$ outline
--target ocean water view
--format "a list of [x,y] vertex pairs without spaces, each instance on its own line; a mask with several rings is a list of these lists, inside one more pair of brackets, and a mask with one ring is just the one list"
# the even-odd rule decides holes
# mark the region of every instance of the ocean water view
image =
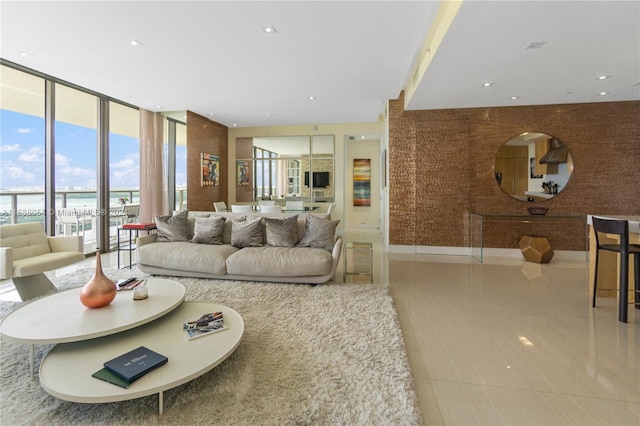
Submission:
[[[110,197],[109,212],[99,213],[97,210],[97,200],[95,192],[84,192],[80,193],[66,192],[60,192],[56,194],[56,205],[55,210],[66,209],[75,209],[79,215],[86,216],[95,216],[99,214],[104,214],[115,215],[123,208],[119,199],[127,198],[127,205],[135,205],[139,204],[139,191],[136,189],[126,191],[118,192],[111,192]],[[0,224],[4,224],[11,223],[11,218],[14,214],[16,218],[16,223],[44,221],[45,213],[45,204],[44,195],[42,192],[31,194],[29,192],[13,191],[8,194],[4,190],[5,194],[0,194]],[[15,211],[12,211],[12,199],[15,199]],[[54,210],[50,214],[55,214]]]

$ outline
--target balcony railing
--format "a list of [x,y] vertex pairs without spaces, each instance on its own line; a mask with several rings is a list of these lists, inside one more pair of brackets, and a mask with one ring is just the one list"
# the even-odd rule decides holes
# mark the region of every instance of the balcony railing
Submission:
[[[44,204],[44,191],[38,190],[25,190],[21,191],[9,190],[0,190],[0,225],[33,222],[40,222],[44,223],[46,215]],[[52,216],[60,209],[74,208],[81,212],[89,212],[97,210],[96,190],[56,190],[56,209],[49,212]],[[139,204],[139,189],[112,189],[109,194],[110,204],[109,208],[114,211],[122,208],[119,199],[126,198],[128,204]],[[86,220],[79,226],[75,225],[66,227],[66,232],[84,234],[86,251],[92,251],[91,247],[95,247],[95,233],[92,227],[95,221]],[[186,188],[176,189],[177,210],[186,203]],[[110,223],[110,230],[109,234],[114,242],[117,235],[117,223],[115,217]],[[57,222],[56,232],[61,233],[65,227]]]

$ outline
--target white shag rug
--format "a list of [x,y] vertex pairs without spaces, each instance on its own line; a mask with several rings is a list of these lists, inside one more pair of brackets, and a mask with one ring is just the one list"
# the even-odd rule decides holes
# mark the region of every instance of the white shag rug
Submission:
[[[30,381],[28,370],[28,346],[2,341],[0,360],[0,422],[4,425],[84,425],[92,424],[147,425],[420,425],[422,421],[396,311],[385,286],[346,284],[305,285],[174,278],[186,286],[186,300],[221,303],[235,309],[245,320],[245,333],[238,349],[222,364],[195,380],[165,392],[164,415],[158,415],[158,395],[123,402],[99,404],[83,404],[64,401],[51,396],[42,389],[37,379]],[[53,280],[59,288],[80,286],[91,278],[94,270],[86,269]],[[144,275],[138,271],[105,269],[105,273],[112,279]],[[2,302],[2,318],[18,307],[20,303]],[[52,346],[36,346],[36,366]]]

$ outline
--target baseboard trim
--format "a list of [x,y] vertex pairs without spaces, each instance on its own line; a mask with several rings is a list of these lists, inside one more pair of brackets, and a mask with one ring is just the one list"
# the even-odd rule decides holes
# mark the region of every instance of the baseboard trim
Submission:
[[[472,248],[466,247],[431,246],[388,245],[388,253],[419,254],[442,255],[451,255],[470,256],[472,253]],[[495,257],[522,258],[522,253],[520,249],[507,248],[485,248],[483,251],[483,257]],[[554,258],[563,260],[580,261],[588,260],[588,252],[584,251],[554,250]]]
[[432,246],[420,246],[398,245],[389,245],[388,250],[391,253],[421,254],[446,255],[454,255],[467,256],[471,255],[471,249],[467,247]]

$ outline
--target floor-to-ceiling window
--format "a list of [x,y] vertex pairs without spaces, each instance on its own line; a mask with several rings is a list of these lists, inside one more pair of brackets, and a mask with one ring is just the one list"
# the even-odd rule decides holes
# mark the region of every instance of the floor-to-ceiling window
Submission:
[[140,166],[139,119],[139,110],[134,108],[111,101],[109,107],[109,202],[111,219],[109,237],[110,241],[116,239],[117,226],[124,222],[136,221],[139,212]]
[[[103,222],[99,219],[115,212],[125,199],[129,205],[139,202],[139,109],[110,99],[106,96],[72,85],[24,68],[3,60],[1,73],[0,136],[0,218],[2,224],[29,221],[42,221],[50,234],[83,234],[85,238],[85,251],[95,251],[99,235],[105,235],[113,243],[116,226],[123,218],[117,214],[110,220]],[[113,249],[113,244],[103,244],[102,250]]]
[[0,224],[36,221],[44,222],[45,204],[44,200],[45,178],[45,79],[2,65],[0,69]]
[[55,120],[54,125],[56,212],[58,224],[56,234],[76,233],[84,236],[85,245],[95,238],[96,229],[97,205],[96,191],[97,185],[97,138],[98,100],[96,96],[61,84],[55,84]]
[[183,210],[187,205],[187,127],[185,123],[177,123],[176,128],[175,171],[176,210]]

